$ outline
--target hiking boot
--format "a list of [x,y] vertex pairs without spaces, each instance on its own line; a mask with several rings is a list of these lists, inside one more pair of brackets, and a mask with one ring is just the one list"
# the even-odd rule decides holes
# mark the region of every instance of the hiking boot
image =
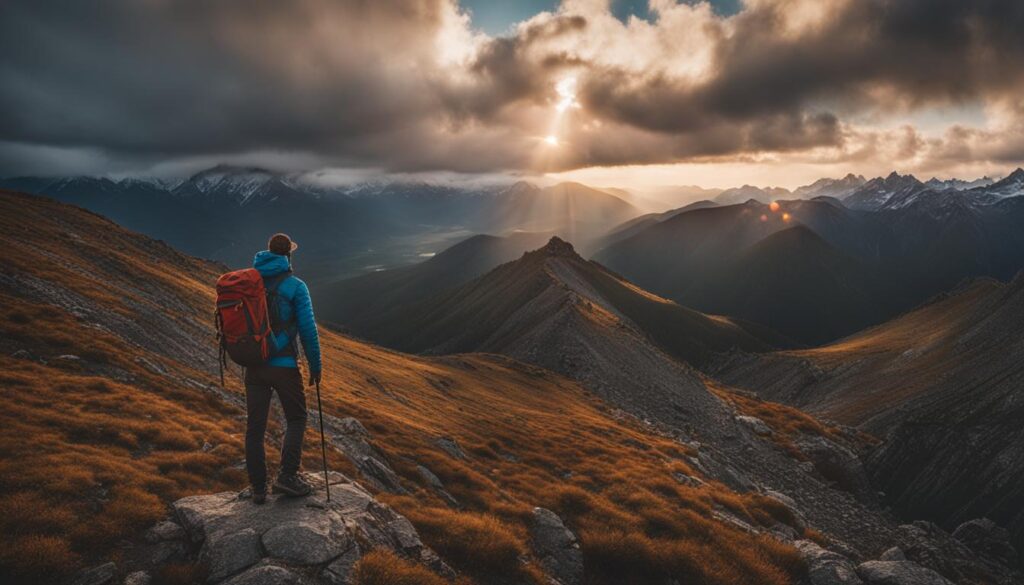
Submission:
[[275,494],[279,493],[295,497],[307,496],[312,493],[312,486],[300,476],[295,473],[290,475],[279,475],[273,486],[272,490]]
[[252,490],[252,500],[255,505],[262,505],[266,502],[267,496],[265,487],[260,489],[254,487]]

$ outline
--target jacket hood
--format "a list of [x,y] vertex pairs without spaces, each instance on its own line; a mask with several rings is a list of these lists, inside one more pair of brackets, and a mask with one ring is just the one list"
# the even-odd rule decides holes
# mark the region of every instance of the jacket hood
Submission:
[[256,253],[252,266],[259,271],[262,276],[268,277],[277,275],[290,270],[290,261],[287,256],[275,254],[266,250]]

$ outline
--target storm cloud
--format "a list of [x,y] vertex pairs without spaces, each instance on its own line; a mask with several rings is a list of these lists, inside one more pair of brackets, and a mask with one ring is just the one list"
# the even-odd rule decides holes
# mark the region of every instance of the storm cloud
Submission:
[[[138,1],[10,0],[0,5],[0,174],[90,168],[100,172],[187,161],[253,156],[290,165],[380,168],[386,171],[541,172],[593,166],[739,158],[767,153],[825,158],[902,157],[923,168],[965,160],[1024,161],[1024,3],[1013,0],[747,0],[739,14],[723,18],[707,4],[652,0],[652,20],[619,21],[601,0],[566,0],[556,12],[538,14],[503,37],[491,38],[473,29],[470,15],[451,0],[152,0]],[[948,128],[891,128],[880,120],[942,107],[984,110],[985,124],[951,122]],[[559,82],[574,80],[576,108],[557,112]],[[558,148],[545,147],[544,138],[557,135]]]

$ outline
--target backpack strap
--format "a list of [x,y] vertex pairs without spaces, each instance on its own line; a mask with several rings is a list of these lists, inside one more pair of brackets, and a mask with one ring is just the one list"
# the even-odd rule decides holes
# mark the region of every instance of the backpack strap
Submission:
[[[280,315],[278,299],[278,290],[281,285],[294,272],[290,269],[287,271],[274,276],[269,279],[265,279],[265,286],[267,293],[267,299],[271,330],[275,337],[282,331],[288,331],[297,321],[295,314],[286,322],[282,322]],[[284,353],[289,350],[298,360],[298,352],[294,342],[294,335],[289,334],[289,342],[286,346],[276,350],[271,353],[271,357],[289,354]]]

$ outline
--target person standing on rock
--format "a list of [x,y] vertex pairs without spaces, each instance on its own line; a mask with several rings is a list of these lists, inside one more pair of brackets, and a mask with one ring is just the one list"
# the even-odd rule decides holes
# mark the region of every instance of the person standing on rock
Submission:
[[302,378],[298,365],[296,337],[300,338],[309,368],[309,385],[320,384],[322,370],[320,344],[310,293],[306,284],[292,274],[291,255],[298,247],[287,234],[279,233],[269,238],[268,249],[255,254],[253,266],[263,277],[268,294],[268,310],[280,325],[274,328],[274,346],[278,349],[265,364],[247,368],[245,374],[247,425],[245,444],[246,465],[255,504],[262,504],[266,501],[267,475],[264,440],[272,393],[276,391],[286,418],[286,429],[282,447],[279,473],[272,487],[272,492],[293,496],[307,496],[313,489],[298,473],[307,418],[307,410]]

